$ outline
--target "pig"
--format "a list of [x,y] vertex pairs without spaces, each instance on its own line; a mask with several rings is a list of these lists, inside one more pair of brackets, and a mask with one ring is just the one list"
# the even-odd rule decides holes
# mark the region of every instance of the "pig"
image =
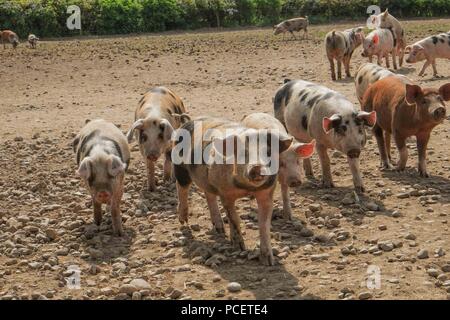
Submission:
[[172,176],[172,166],[170,157],[170,153],[172,146],[171,136],[174,131],[179,128],[183,121],[187,119],[186,109],[183,102],[177,95],[167,88],[163,87],[155,87],[147,92],[141,99],[135,112],[135,121],[131,127],[127,134],[128,142],[133,142],[135,136],[138,140],[140,152],[146,162],[147,176],[147,190],[152,191],[156,190],[155,163],[163,153],[165,157],[164,164],[164,180],[171,180]]
[[394,69],[397,69],[396,54],[396,49],[395,51],[393,32],[387,29],[376,29],[369,33],[363,42],[363,48],[362,57],[368,57],[370,62],[372,62],[372,56],[376,55],[378,59],[377,61],[378,65],[381,65],[382,58],[385,57],[387,69],[390,67],[389,58],[389,54],[392,54],[393,62]]
[[[376,112],[357,111],[352,103],[341,94],[326,87],[302,80],[291,80],[277,90],[274,100],[274,116],[284,124],[289,134],[301,142],[308,143],[315,139],[317,152],[321,163],[322,171],[322,184],[325,188],[334,186],[331,174],[330,161],[327,151],[329,148],[336,149],[345,154],[352,173],[354,186],[357,192],[364,192],[365,190],[359,167],[360,163],[359,156],[366,143],[365,125],[371,127],[376,123]],[[313,176],[310,158],[303,161],[306,176]]]
[[337,60],[337,65],[338,79],[342,78],[341,68],[343,62],[347,78],[351,77],[350,70],[350,61],[355,49],[362,44],[364,38],[363,27],[356,27],[358,28],[349,29],[342,31],[336,31],[334,30],[328,33],[325,38],[326,52],[330,65],[332,81],[336,80],[334,60]]
[[418,76],[423,76],[425,71],[427,67],[431,64],[433,69],[433,76],[438,77],[436,65],[436,58],[450,59],[450,32],[447,33],[443,33],[426,38],[421,40],[417,42],[412,45],[406,47],[406,52],[409,56],[405,59],[407,63],[415,63],[421,61],[426,60]]
[[419,161],[418,168],[420,176],[425,177],[429,177],[426,166],[426,152],[432,129],[439,124],[442,123],[446,116],[446,106],[444,101],[450,100],[450,83],[442,85],[439,89],[431,88],[423,88],[415,84],[404,83],[401,79],[394,77],[389,77],[376,82],[368,88],[364,96],[362,108],[367,112],[376,111],[378,116],[376,124],[373,128],[373,132],[376,138],[380,155],[382,169],[393,169],[390,158],[390,148],[386,148],[387,145],[384,140],[383,131],[393,135],[395,143],[398,149],[400,157],[396,167],[396,171],[403,171],[406,166],[408,156],[408,152],[406,144],[406,139],[411,136],[416,136]]
[[[278,181],[281,187],[281,191],[283,204],[283,217],[288,220],[292,220],[292,212],[289,193],[289,188],[301,185],[301,159],[303,159],[311,157],[314,151],[315,142],[314,140],[309,143],[303,143],[295,142],[284,152],[280,154]],[[271,115],[264,113],[253,113],[243,118],[241,122],[246,127],[257,129],[268,129],[276,130],[285,136],[289,136],[285,128],[282,123]]]
[[84,181],[91,195],[94,214],[94,222],[99,226],[102,220],[102,204],[106,204],[110,206],[111,210],[112,224],[114,234],[118,236],[123,236],[123,231],[120,207],[124,186],[124,177],[130,161],[130,152],[126,138],[122,132],[113,124],[102,119],[98,119],[87,123],[73,141],[73,148],[76,155],[76,160],[78,167],[77,173]]
[[3,45],[4,49],[6,49],[6,44],[9,43],[13,46],[14,50],[19,44],[19,38],[17,35],[17,34],[10,30],[3,30],[5,31],[0,31],[0,38],[1,42]]
[[374,18],[378,20],[378,24],[379,28],[387,29],[393,32],[394,40],[394,46],[396,49],[396,54],[398,57],[399,66],[402,67],[405,52],[406,42],[405,33],[403,28],[400,22],[393,16],[389,14],[388,9],[386,9],[385,12],[381,13]]
[[413,81],[403,75],[396,74],[387,69],[384,68],[376,64],[370,63],[362,64],[356,73],[355,78],[356,94],[361,105],[363,96],[368,87],[373,83],[386,77],[395,76],[401,79],[406,83],[409,82],[411,83]]
[[30,46],[30,48],[36,49],[37,45],[37,43],[40,39],[33,34],[29,34],[28,38],[28,42]]
[[[188,203],[188,196],[190,187],[193,182],[203,191],[209,208],[213,226],[218,233],[224,234],[224,227],[217,202],[219,196],[226,211],[230,226],[230,236],[233,246],[238,249],[245,250],[245,246],[240,227],[240,219],[235,207],[236,200],[246,196],[254,196],[258,206],[258,221],[260,236],[260,259],[263,264],[274,265],[274,260],[270,240],[270,230],[273,205],[273,194],[276,186],[277,172],[273,170],[263,162],[257,151],[267,154],[270,149],[271,157],[271,163],[278,160],[279,153],[283,152],[289,148],[292,142],[292,138],[282,136],[275,132],[268,133],[264,131],[247,128],[239,123],[220,118],[202,117],[187,122],[182,125],[176,134],[186,133],[186,137],[176,135],[171,158],[176,159],[177,148],[181,145],[188,144],[189,148],[182,154],[189,159],[195,158],[195,150],[199,151],[209,159],[218,157],[220,159],[234,157],[234,161],[230,164],[223,161],[208,161],[204,159],[198,163],[194,161],[174,161],[174,169],[178,198],[178,211],[179,219],[182,224],[188,223],[189,210]],[[265,132],[268,141],[264,142],[258,135]],[[251,154],[255,155],[255,151],[257,156],[255,161],[250,162],[249,158]],[[208,139],[201,138],[213,129]],[[254,138],[258,142],[254,144],[246,143]],[[235,159],[245,156],[245,161],[239,162]],[[278,151],[271,147],[274,143],[278,144]],[[198,138],[201,142],[195,143]]]
[[303,38],[305,39],[307,36],[309,23],[308,16],[303,17],[305,18],[302,17],[286,20],[278,24],[273,26],[274,34],[275,35],[279,35],[277,34],[283,33],[283,40],[286,32],[290,32],[292,36],[296,39],[295,35],[294,35],[293,31],[300,32],[302,29],[304,32]]

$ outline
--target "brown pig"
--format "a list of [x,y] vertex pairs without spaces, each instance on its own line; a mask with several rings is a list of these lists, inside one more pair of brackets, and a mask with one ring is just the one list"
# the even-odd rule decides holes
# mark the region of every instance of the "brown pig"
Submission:
[[[292,211],[290,202],[289,189],[291,187],[296,187],[302,184],[301,174],[302,170],[301,159],[309,158],[313,154],[315,145],[314,139],[311,143],[305,143],[295,142],[284,152],[280,154],[280,158],[278,180],[281,187],[281,191],[283,203],[283,217],[288,220],[292,220]],[[289,136],[285,128],[281,122],[272,116],[266,113],[254,113],[247,116],[241,121],[244,126],[256,129],[270,129],[279,131],[282,135]]]
[[100,119],[88,122],[76,137],[73,142],[73,148],[76,155],[76,160],[79,167],[77,172],[83,179],[91,194],[94,211],[94,220],[97,225],[100,225],[102,218],[102,204],[108,204],[111,208],[112,226],[115,234],[121,236],[123,232],[120,207],[124,184],[124,176],[130,160],[130,153],[126,138],[120,130],[112,123]]
[[156,87],[147,92],[141,99],[135,112],[135,121],[127,134],[129,144],[137,137],[141,154],[146,162],[147,172],[147,187],[150,192],[156,190],[155,168],[155,164],[161,155],[165,154],[164,169],[164,180],[171,180],[171,170],[170,153],[172,145],[171,137],[174,130],[180,127],[182,123],[187,116],[185,107],[181,99],[170,90],[164,87]]
[[286,32],[290,32],[292,36],[296,39],[294,34],[293,31],[300,32],[302,29],[304,32],[303,38],[305,39],[307,36],[308,29],[309,23],[308,16],[304,17],[303,19],[303,17],[295,18],[283,21],[282,22],[278,24],[273,26],[274,31],[274,35],[279,35],[277,34],[283,33],[283,39]]
[[4,49],[6,49],[6,44],[9,43],[13,46],[14,50],[19,44],[19,38],[17,35],[17,34],[10,30],[3,30],[5,31],[0,31],[0,40],[3,45]]
[[[172,154],[178,197],[178,211],[179,219],[182,224],[187,223],[189,214],[188,203],[188,196],[190,187],[193,182],[204,192],[213,224],[217,232],[224,233],[224,228],[217,201],[219,196],[226,211],[230,227],[230,236],[233,246],[245,251],[245,245],[240,226],[240,219],[235,207],[235,203],[237,199],[248,196],[254,196],[258,206],[258,222],[260,234],[260,260],[267,265],[274,265],[274,259],[270,241],[270,231],[273,206],[273,195],[276,184],[278,166],[273,169],[272,164],[277,163],[279,154],[288,149],[293,141],[291,137],[283,137],[274,132],[267,133],[267,130],[258,130],[246,128],[242,124],[218,118],[204,117],[185,123],[178,129]],[[266,162],[260,154],[270,155],[270,161]],[[266,140],[262,139],[261,133],[265,134]]]
[[399,151],[400,158],[397,164],[397,171],[403,171],[406,166],[408,155],[406,144],[406,139],[411,136],[416,136],[419,159],[418,169],[421,176],[425,177],[429,177],[426,166],[426,151],[428,142],[433,128],[444,121],[446,114],[446,106],[444,101],[450,100],[450,83],[443,85],[438,89],[430,88],[423,88],[418,85],[406,83],[399,78],[395,77],[389,77],[376,82],[369,87],[364,95],[362,107],[365,111],[377,111],[377,120],[373,130],[379,149],[382,167],[386,169],[391,169],[390,148],[385,142],[383,133],[387,134],[389,138],[392,133],[395,143]]

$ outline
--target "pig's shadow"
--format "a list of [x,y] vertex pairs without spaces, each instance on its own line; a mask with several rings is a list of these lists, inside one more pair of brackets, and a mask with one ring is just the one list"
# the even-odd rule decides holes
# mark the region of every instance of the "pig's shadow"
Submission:
[[412,67],[408,67],[402,66],[402,67],[396,70],[394,70],[390,69],[395,73],[403,75],[407,75],[415,72],[416,70],[416,68]]
[[[291,292],[295,291],[295,287],[299,285],[297,278],[287,270],[283,265],[278,263],[274,266],[266,266],[261,264],[258,259],[254,260],[231,258],[227,258],[227,260],[217,265],[209,266],[213,271],[220,275],[223,280],[217,283],[216,287],[213,291],[218,292],[223,289],[222,294],[216,297],[221,298],[231,294],[225,289],[228,282],[237,282],[241,284],[242,290],[247,290],[253,293],[254,297],[259,300],[272,299],[316,299],[318,297],[304,296],[298,291],[296,295],[290,296]],[[213,255],[218,253],[223,254],[225,253],[211,249],[221,245],[231,245],[228,239],[228,226],[226,224],[227,236],[218,235],[212,236],[207,240],[191,238],[188,245],[182,248],[191,258],[195,250],[200,247],[208,248]],[[232,248],[229,252],[233,252]]]
[[353,83],[354,81],[354,77],[352,76],[350,77],[345,77],[341,79],[338,79],[332,82],[339,83],[344,83],[342,84]]
[[84,258],[88,261],[97,262],[109,261],[115,258],[128,256],[132,244],[136,234],[132,228],[128,227],[126,222],[123,222],[122,227],[123,225],[124,234],[120,237],[113,234],[111,223],[111,218],[109,214],[104,214],[102,222],[99,228],[95,223],[87,224],[84,228],[83,234],[80,237],[83,249],[89,254],[89,257]]
[[444,177],[431,174],[429,178],[424,178],[420,176],[416,168],[408,167],[404,172],[388,171],[382,171],[381,175],[385,178],[395,181],[399,182],[403,185],[419,185],[423,189],[427,189],[431,187],[437,189],[441,191],[441,198],[437,200],[439,202],[443,204],[450,203],[450,195],[448,191],[450,190],[450,180]]
[[[436,77],[432,76],[431,78],[425,79],[423,80],[430,81],[436,81],[449,80],[450,78],[450,76],[442,76]],[[426,77],[426,74],[425,75]]]

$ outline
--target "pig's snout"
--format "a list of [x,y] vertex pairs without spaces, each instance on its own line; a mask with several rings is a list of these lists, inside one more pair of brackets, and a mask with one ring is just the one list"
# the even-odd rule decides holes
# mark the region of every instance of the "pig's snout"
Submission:
[[248,171],[248,177],[250,181],[258,182],[264,180],[269,173],[267,168],[263,166],[259,165],[255,165],[257,166],[252,166]]
[[361,150],[359,149],[353,149],[349,151],[348,150],[347,155],[348,157],[353,159],[354,158],[359,158]]
[[433,115],[436,120],[442,120],[446,115],[446,109],[444,107],[440,107],[435,110],[434,109]]
[[147,159],[151,161],[157,161],[159,157],[159,154],[154,153],[150,153],[147,155]]
[[96,200],[101,203],[108,203],[111,197],[111,195],[110,193],[105,191],[100,191],[102,192],[98,192],[96,196]]

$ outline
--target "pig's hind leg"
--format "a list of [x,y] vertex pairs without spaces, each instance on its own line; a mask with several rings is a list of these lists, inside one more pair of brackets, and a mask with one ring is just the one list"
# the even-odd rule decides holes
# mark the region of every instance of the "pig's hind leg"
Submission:
[[94,219],[95,224],[98,226],[100,226],[102,219],[102,210],[101,203],[97,202],[98,201],[93,200]]
[[255,195],[258,206],[258,221],[260,236],[260,261],[265,265],[274,265],[274,260],[273,253],[271,245],[271,239],[270,234],[271,224],[273,209],[273,199],[274,187],[269,190],[259,192]]
[[226,211],[230,226],[230,236],[232,244],[236,249],[245,250],[245,245],[240,226],[240,218],[236,211],[235,204],[235,199],[222,198],[222,202],[224,207]]
[[426,166],[426,159],[427,147],[430,136],[430,132],[428,132],[421,134],[417,135],[417,145],[419,161],[418,165],[418,169],[420,176],[428,178],[429,176]]
[[178,200],[178,205],[177,209],[179,220],[181,224],[188,223],[188,217],[189,213],[188,200],[189,190],[192,183],[192,180],[187,169],[180,165],[174,165],[174,173],[176,181],[176,185]]
[[205,192],[205,197],[207,201],[208,207],[210,211],[210,214],[213,226],[215,228],[216,232],[220,234],[224,234],[225,233],[224,228],[222,217],[221,217],[219,209],[217,200],[217,196],[211,193],[207,192]]
[[324,188],[330,188],[334,187],[334,184],[332,180],[331,170],[330,163],[330,159],[327,152],[327,148],[323,145],[317,144],[316,147],[317,152],[321,163],[322,171],[322,184]]
[[[393,168],[389,160],[389,158],[386,146],[387,141],[385,141],[385,137],[384,137],[382,128],[377,124],[376,123],[372,130],[376,138],[377,143],[381,160],[381,168],[385,170],[389,170],[393,169]],[[390,136],[389,138],[389,144],[390,142]]]
[[406,138],[402,136],[397,133],[394,133],[394,139],[398,149],[399,153],[399,160],[397,164],[396,170],[400,172],[405,170],[408,157],[408,152],[406,144]]

